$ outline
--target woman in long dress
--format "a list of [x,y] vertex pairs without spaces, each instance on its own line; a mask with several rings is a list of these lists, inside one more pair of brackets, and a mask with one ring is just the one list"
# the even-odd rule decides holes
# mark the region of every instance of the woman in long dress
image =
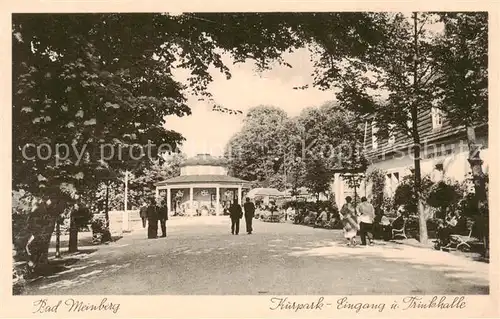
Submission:
[[346,199],[346,203],[343,206],[340,212],[341,217],[343,225],[344,236],[348,241],[348,245],[356,246],[356,242],[355,238],[357,234],[359,228],[354,207],[352,203],[352,199],[349,195]]

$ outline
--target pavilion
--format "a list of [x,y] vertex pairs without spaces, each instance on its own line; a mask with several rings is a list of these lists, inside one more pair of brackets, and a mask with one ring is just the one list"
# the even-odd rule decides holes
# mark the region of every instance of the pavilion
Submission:
[[241,206],[243,194],[249,189],[249,182],[241,179],[230,176],[228,174],[227,162],[223,159],[214,157],[209,154],[198,154],[197,156],[187,159],[181,166],[180,176],[156,183],[156,196],[166,198],[168,212],[183,210],[193,213],[194,211],[213,212],[217,215],[222,214],[222,208],[236,199]]

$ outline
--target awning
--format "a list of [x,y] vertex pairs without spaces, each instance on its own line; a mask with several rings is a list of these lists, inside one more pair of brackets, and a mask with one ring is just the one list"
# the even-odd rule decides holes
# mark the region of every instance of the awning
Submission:
[[284,194],[278,190],[273,188],[256,188],[251,190],[245,195],[250,198],[255,198],[256,196],[271,197],[280,197],[284,196]]

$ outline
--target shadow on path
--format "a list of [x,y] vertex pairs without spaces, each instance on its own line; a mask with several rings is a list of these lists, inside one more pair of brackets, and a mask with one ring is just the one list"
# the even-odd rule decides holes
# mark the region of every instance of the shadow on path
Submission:
[[26,294],[71,294],[144,295],[148,294],[201,295],[323,294],[327,295],[392,294],[489,294],[488,274],[489,265],[442,252],[382,242],[372,246],[351,248],[344,245],[341,231],[295,227],[291,225],[258,223],[252,235],[243,234],[232,236],[227,225],[180,226],[171,228],[168,237],[148,241],[142,231],[126,237],[122,241],[107,246],[72,265],[66,270],[34,284]]

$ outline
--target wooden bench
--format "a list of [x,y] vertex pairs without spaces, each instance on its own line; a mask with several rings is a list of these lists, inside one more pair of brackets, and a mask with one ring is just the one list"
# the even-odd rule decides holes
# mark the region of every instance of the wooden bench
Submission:
[[403,224],[401,228],[399,229],[392,229],[392,236],[393,240],[396,236],[403,237],[404,239],[408,239],[407,238],[405,231],[407,219],[403,219]]
[[480,241],[476,238],[472,237],[472,233],[474,224],[475,223],[471,222],[467,224],[468,228],[468,235],[451,234],[450,237],[451,241],[449,245],[445,248],[449,248],[449,246],[454,245],[457,250],[467,250],[467,251],[471,250],[471,244],[472,242],[476,242]]

